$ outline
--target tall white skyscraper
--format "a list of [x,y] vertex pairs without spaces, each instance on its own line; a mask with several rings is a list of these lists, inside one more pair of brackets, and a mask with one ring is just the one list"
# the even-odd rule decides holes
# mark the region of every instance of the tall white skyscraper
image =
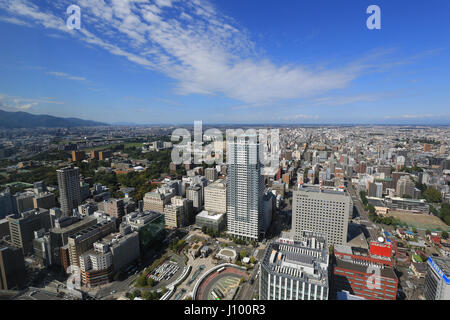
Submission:
[[262,225],[264,185],[264,178],[261,172],[262,165],[260,161],[260,145],[257,140],[257,135],[246,135],[235,136],[232,141],[228,141],[227,150],[227,161],[228,165],[227,174],[227,217],[228,233],[233,236],[244,239],[259,241],[262,229]]
[[81,197],[79,175],[79,169],[72,166],[70,166],[65,168],[57,170],[57,177],[59,188],[60,197],[59,200],[61,204],[61,210],[64,216],[72,216],[73,210],[77,208],[81,203]]

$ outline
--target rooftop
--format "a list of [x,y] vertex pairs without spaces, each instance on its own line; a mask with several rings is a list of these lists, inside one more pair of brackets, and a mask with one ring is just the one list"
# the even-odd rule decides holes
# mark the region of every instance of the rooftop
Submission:
[[90,222],[91,221],[96,220],[96,218],[92,216],[88,216],[83,219],[75,222],[65,227],[60,228],[56,228],[56,227],[51,229],[51,232],[56,233],[60,233],[69,232],[74,229],[75,229],[84,224],[86,224]]
[[224,179],[219,179],[215,181],[207,186],[206,188],[210,188],[225,189],[226,187],[226,180]]
[[327,273],[328,261],[328,247],[324,238],[310,236],[301,241],[295,242],[291,240],[280,239],[269,244],[267,248],[262,262],[265,267],[274,273],[279,274],[285,277],[296,279],[300,278],[309,281],[316,281],[322,283],[327,283],[328,279]]
[[340,188],[322,186],[321,188],[317,186],[303,184],[302,186],[298,188],[298,191],[303,192],[320,193],[338,195],[344,196],[348,196],[348,195],[344,189],[338,189]]
[[429,257],[439,268],[445,275],[448,279],[450,276],[450,258],[438,257]]
[[197,217],[206,218],[212,220],[218,220],[225,214],[221,213],[209,212],[205,210],[204,210],[197,214]]
[[144,225],[160,217],[162,214],[158,212],[146,210],[146,211],[139,213],[141,212],[133,212],[124,216],[122,221],[131,224],[140,225]]
[[[371,273],[368,269],[368,265],[364,264],[363,262],[359,263],[356,261],[347,261],[340,259],[336,259],[336,267],[348,270],[354,270],[354,271],[366,274]],[[384,277],[398,280],[397,279],[392,267],[380,266],[379,268],[381,276]],[[372,265],[371,266],[372,268],[376,268],[378,266]]]

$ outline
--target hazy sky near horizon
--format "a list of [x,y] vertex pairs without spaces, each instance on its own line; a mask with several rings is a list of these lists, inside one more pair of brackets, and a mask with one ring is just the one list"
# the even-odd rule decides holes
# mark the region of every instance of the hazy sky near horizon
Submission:
[[[158,123],[189,123],[198,120],[208,123],[291,123],[322,124],[327,123],[450,124],[450,2],[445,0],[410,1],[364,0],[329,1],[321,0],[80,0],[0,0],[0,109],[111,122]],[[373,4],[381,7],[381,30],[369,30],[366,25],[368,6]],[[68,7],[73,4],[81,7],[81,29],[70,30],[66,25]]]

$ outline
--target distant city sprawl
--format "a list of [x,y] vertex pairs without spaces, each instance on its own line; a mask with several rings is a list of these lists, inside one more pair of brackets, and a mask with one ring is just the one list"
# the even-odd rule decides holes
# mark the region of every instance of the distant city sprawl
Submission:
[[[450,159],[448,153],[449,127],[379,126],[274,126],[269,130],[262,126],[203,127],[200,121],[192,126],[174,128],[169,126],[134,126],[16,129],[0,131],[1,155],[0,231],[2,250],[1,269],[15,271],[2,273],[2,289],[7,289],[15,299],[22,299],[245,300],[339,300],[344,299],[361,300],[448,299],[449,242],[448,237],[450,219],[449,188]],[[289,283],[285,290],[280,290],[280,283]]]
[[[450,300],[450,0],[371,1],[301,0],[0,0],[0,305],[0,316],[6,319],[10,313],[19,318],[82,316],[117,318],[119,309],[128,317],[194,320],[201,318],[280,320],[284,317],[304,317],[324,310],[356,317],[396,315],[382,307],[368,305],[360,312],[340,300],[353,300],[358,307],[381,299],[405,318],[419,310],[449,318],[444,301]],[[33,301],[53,300],[50,308],[20,306]],[[100,307],[100,300],[127,301],[125,306]],[[63,312],[51,312],[69,301]],[[19,314],[28,310],[32,317]]]

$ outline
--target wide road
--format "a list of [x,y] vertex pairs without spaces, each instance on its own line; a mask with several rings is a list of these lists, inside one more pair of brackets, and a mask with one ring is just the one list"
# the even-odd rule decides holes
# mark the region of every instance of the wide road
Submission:
[[[95,298],[101,300],[109,300],[116,299],[121,296],[126,292],[132,289],[132,283],[139,277],[140,273],[132,275],[123,281],[115,281],[111,283],[105,285],[100,288],[96,293]],[[111,294],[114,290],[115,294]]]
[[368,214],[364,209],[360,200],[359,196],[356,192],[355,188],[351,184],[348,189],[350,194],[351,195],[354,206],[357,210],[359,218],[360,224],[364,226],[369,233],[370,237],[368,240],[375,240],[378,238],[377,235],[377,228],[376,224],[371,222],[369,219]]
[[[265,251],[265,246],[261,246],[258,250],[258,253],[256,257],[257,261],[257,262],[254,267],[247,282],[242,285],[237,295],[235,300],[252,300],[255,295],[255,294],[259,294],[259,276],[256,280],[255,278],[258,273],[260,264],[260,261],[263,259]],[[251,279],[253,279],[255,283],[251,284],[250,283]]]
[[259,268],[259,264],[260,263],[256,264],[254,269],[250,275],[250,276],[247,282],[242,285],[235,300],[253,300],[253,298],[258,292],[258,283],[259,283],[258,279],[254,280],[254,284],[250,284],[250,280],[255,278],[255,277],[258,272]]

